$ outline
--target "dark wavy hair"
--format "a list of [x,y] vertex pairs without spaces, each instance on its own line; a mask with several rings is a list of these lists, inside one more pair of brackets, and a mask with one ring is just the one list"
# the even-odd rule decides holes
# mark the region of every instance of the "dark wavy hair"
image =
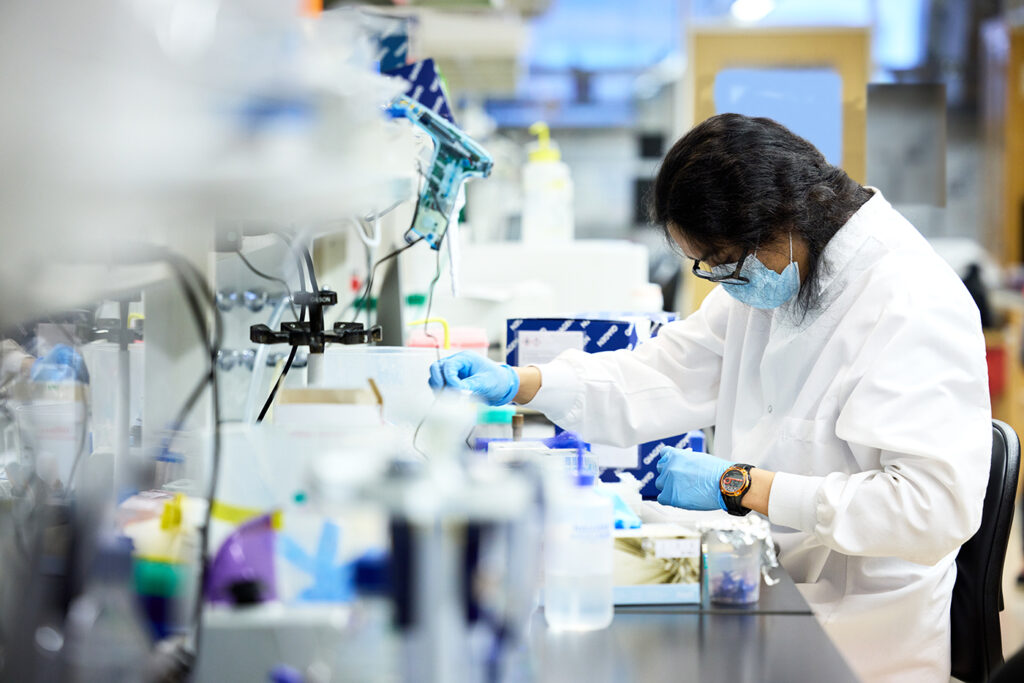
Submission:
[[839,168],[828,163],[814,145],[773,120],[729,113],[712,116],[692,129],[672,146],[660,167],[649,202],[651,220],[662,227],[670,244],[674,244],[673,231],[701,249],[704,257],[740,249],[751,253],[760,245],[772,243],[792,231],[802,236],[808,246],[809,266],[797,300],[804,314],[817,306],[822,265],[820,257],[828,241],[872,194]]

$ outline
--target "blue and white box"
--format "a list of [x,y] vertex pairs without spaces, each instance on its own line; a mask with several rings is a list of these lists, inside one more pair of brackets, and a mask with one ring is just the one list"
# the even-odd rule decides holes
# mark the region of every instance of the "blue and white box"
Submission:
[[[603,313],[571,318],[519,318],[507,320],[506,362],[514,366],[536,365],[549,362],[565,350],[573,349],[591,353],[633,348],[656,335],[664,325],[677,319],[675,313],[655,313],[625,314]],[[591,452],[602,469],[601,480],[617,482],[616,472],[629,471],[641,482],[641,495],[648,499],[656,499],[658,492],[653,483],[657,475],[656,463],[662,449],[667,446],[678,447],[686,442],[686,435],[678,435],[630,448],[621,448],[599,444],[592,444]]]

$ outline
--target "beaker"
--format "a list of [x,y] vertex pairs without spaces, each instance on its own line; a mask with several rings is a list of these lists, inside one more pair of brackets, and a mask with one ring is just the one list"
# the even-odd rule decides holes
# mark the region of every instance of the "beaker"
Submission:
[[711,603],[723,605],[746,605],[758,602],[761,579],[762,548],[763,540],[741,530],[706,530],[703,535],[703,541],[705,557],[705,589]]

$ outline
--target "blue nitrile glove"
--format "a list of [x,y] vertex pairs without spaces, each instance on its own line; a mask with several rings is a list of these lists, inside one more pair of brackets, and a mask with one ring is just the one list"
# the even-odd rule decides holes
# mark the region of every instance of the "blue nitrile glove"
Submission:
[[720,490],[720,480],[723,473],[733,464],[715,456],[686,449],[665,447],[657,464],[658,476],[654,483],[661,492],[656,500],[660,503],[690,510],[707,510],[726,509]]
[[498,406],[510,403],[518,392],[520,383],[518,375],[510,366],[496,363],[475,353],[469,352],[460,352],[432,364],[430,368],[430,386],[434,389],[440,389],[446,386],[469,391],[481,397],[491,406]]
[[35,382],[74,382],[89,383],[89,375],[82,356],[73,348],[64,344],[58,344],[47,354],[33,363],[30,373],[30,379]]

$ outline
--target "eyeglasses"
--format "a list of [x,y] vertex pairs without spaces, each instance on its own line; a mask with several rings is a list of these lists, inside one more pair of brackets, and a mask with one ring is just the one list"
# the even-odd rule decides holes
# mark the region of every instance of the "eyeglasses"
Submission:
[[716,283],[735,285],[744,285],[749,283],[749,279],[739,274],[747,254],[746,253],[737,261],[735,269],[731,274],[716,274],[712,267],[706,265],[702,268],[701,261],[697,259],[694,260],[692,271],[695,276],[701,279]]

